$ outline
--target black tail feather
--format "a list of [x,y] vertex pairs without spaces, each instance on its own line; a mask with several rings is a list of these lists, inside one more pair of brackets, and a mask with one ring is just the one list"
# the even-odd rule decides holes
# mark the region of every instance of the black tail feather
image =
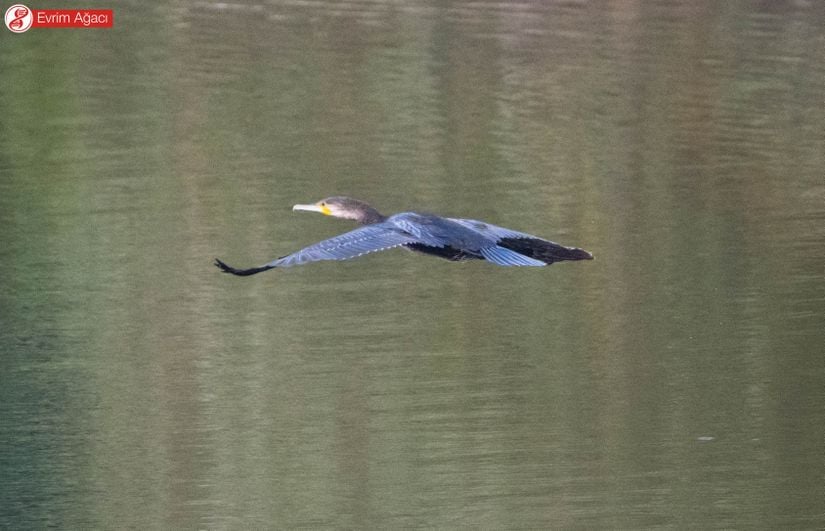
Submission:
[[550,264],[560,261],[579,260],[593,260],[592,254],[582,249],[567,247],[548,241],[536,238],[503,238],[499,240],[498,245],[521,254],[544,262]]
[[239,276],[247,276],[256,274],[274,268],[274,266],[264,266],[246,269],[238,269],[230,266],[226,264],[220,260],[216,258],[214,264],[217,267],[221,269],[223,273],[228,273]]

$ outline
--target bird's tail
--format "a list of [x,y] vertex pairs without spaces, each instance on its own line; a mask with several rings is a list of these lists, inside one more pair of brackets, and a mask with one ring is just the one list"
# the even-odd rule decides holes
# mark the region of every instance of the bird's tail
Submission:
[[566,247],[556,243],[536,238],[503,238],[498,241],[498,245],[505,248],[534,259],[543,261],[547,264],[551,264],[558,261],[593,260],[593,255],[587,251],[579,248],[571,247]]

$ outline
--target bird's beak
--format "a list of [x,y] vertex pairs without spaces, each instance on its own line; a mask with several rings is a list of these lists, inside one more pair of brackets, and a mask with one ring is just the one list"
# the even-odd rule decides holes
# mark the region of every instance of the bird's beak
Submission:
[[294,211],[306,211],[317,212],[321,213],[325,215],[331,215],[331,211],[326,205],[312,204],[295,204],[292,209]]

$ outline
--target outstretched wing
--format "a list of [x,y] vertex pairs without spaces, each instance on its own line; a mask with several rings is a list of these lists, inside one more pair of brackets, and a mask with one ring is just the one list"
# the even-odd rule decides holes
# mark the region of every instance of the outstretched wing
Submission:
[[[593,260],[592,254],[582,249],[574,247],[569,247],[529,234],[497,226],[477,220],[449,218],[450,220],[479,233],[496,242],[498,249],[503,248],[523,256],[532,261],[540,261],[545,264],[551,264],[558,261],[573,260]],[[497,258],[484,255],[487,259],[501,265],[536,265],[532,263],[512,263],[517,258],[510,256]],[[492,254],[506,254],[499,251]]]
[[384,250],[400,246],[418,241],[415,237],[398,229],[388,223],[379,223],[362,227],[320,242],[266,264],[273,267],[287,267],[311,262],[327,260],[346,260],[370,253]]
[[385,222],[365,226],[320,242],[307,247],[296,252],[279,258],[259,267],[248,269],[236,269],[216,259],[215,265],[225,272],[241,276],[247,276],[274,268],[295,266],[311,262],[330,260],[344,260],[354,258],[366,254],[418,242],[418,239],[390,224]]

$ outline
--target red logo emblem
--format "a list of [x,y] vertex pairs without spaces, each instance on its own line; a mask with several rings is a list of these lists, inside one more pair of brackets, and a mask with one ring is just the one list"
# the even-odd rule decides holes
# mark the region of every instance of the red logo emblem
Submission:
[[5,13],[5,23],[9,30],[15,33],[22,33],[26,31],[32,26],[33,20],[33,15],[31,10],[23,4],[15,4],[8,8]]

